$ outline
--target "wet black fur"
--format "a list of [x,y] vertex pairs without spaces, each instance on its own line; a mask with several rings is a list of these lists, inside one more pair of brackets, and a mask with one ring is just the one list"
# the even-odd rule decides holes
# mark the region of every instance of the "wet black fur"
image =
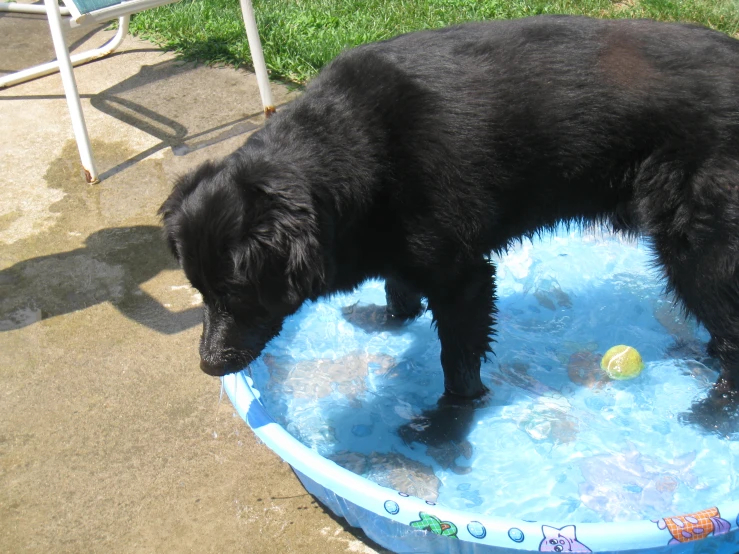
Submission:
[[200,351],[205,372],[218,375],[241,369],[280,331],[283,320],[306,300],[352,288],[372,277],[387,278],[389,314],[400,319],[415,317],[425,296],[438,328],[447,393],[471,398],[485,392],[479,376],[480,360],[489,352],[495,317],[494,268],[487,256],[516,240],[564,221],[609,224],[621,231],[648,236],[671,291],[712,334],[712,352],[722,362],[724,389],[739,379],[739,41],[704,28],[641,21],[603,21],[577,17],[552,16],[475,24],[411,34],[350,50],[329,64],[298,99],[280,111],[241,148],[221,162],[206,164],[180,180],[161,210],[168,240],[192,284],[204,295],[205,321]]

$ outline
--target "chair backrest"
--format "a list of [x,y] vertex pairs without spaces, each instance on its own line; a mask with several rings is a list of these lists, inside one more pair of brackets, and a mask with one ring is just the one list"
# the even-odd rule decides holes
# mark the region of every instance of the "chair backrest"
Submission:
[[148,9],[178,1],[179,0],[63,0],[70,13],[75,26],[91,23],[100,23],[109,21],[124,16],[140,12]]
[[98,10],[121,4],[122,4],[122,0],[70,0],[64,2],[70,8],[69,4],[73,4],[79,14],[86,14]]

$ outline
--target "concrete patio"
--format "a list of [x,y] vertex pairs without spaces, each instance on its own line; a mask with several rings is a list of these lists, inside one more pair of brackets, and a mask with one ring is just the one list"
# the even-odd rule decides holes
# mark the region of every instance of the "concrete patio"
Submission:
[[[75,69],[82,103],[102,179],[98,186],[85,183],[58,74],[0,91],[0,469],[0,552],[126,552],[365,553],[382,552],[360,532],[333,518],[307,494],[289,468],[256,439],[220,391],[220,382],[199,371],[200,300],[164,248],[156,212],[176,177],[205,159],[221,157],[238,147],[264,120],[255,79],[248,71],[183,64],[151,44],[128,37],[120,53]],[[47,24],[42,17],[0,14],[0,73],[53,59]],[[75,49],[101,45],[113,32],[99,28],[71,34]],[[273,87],[278,105],[290,100],[292,94],[284,86]]]

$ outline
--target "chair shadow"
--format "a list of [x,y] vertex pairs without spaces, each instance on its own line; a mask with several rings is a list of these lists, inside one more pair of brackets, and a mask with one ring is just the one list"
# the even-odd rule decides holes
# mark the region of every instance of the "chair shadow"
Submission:
[[[156,145],[103,172],[100,179],[111,177],[161,149],[170,148],[174,156],[184,156],[201,149],[250,132],[260,127],[262,123],[263,113],[260,109],[235,118],[218,117],[219,122],[202,129],[202,116],[194,113],[202,110],[193,109],[198,103],[198,98],[176,98],[174,102],[163,101],[162,94],[170,95],[171,91],[187,87],[190,73],[198,68],[196,64],[175,59],[141,67],[138,73],[89,98],[92,106],[96,109],[161,141]],[[205,118],[209,121],[214,118]]]
[[[200,76],[191,74],[202,68],[198,64],[177,58],[142,66],[137,73],[96,94],[80,94],[81,98],[89,99],[93,108],[149,135],[158,139],[158,143],[101,172],[101,181],[114,176],[159,151],[170,148],[174,156],[184,156],[199,150],[248,133],[257,129],[263,124],[263,109],[252,99],[253,109],[244,110],[245,106],[238,100],[246,98],[246,93],[236,97],[231,75],[225,77],[227,85],[215,99],[211,98],[215,93],[208,93],[208,98],[204,99],[204,91],[199,82]],[[50,100],[65,99],[64,93],[56,95],[1,95],[0,100]],[[159,49],[138,48],[111,53],[107,58],[121,57]],[[105,26],[100,26],[92,29],[84,35],[76,38],[72,47],[83,43]],[[37,53],[36,57],[42,57],[46,54]],[[232,107],[224,109],[225,102]]]
[[161,228],[154,226],[134,226],[102,229],[88,236],[84,247],[65,252],[28,259],[0,271],[0,332],[19,329],[43,320],[85,309],[103,303],[110,303],[124,316],[162,334],[174,334],[200,324],[202,319],[200,306],[192,307],[179,312],[174,312],[143,290],[140,286],[163,271],[178,269],[161,238]]
[[[42,28],[43,40],[34,43],[34,52],[29,55],[37,60],[32,63],[37,64],[52,61],[56,58],[46,16],[42,14],[34,14],[15,12],[0,12],[0,18],[10,18],[23,25],[37,25]],[[67,46],[71,53],[95,36],[98,32],[109,28],[111,23],[100,23],[89,27],[69,29],[66,34],[68,42]],[[7,75],[23,68],[0,67],[0,75]],[[37,1],[28,4],[33,5],[43,5],[43,1]],[[110,38],[102,40],[99,46],[104,45]]]

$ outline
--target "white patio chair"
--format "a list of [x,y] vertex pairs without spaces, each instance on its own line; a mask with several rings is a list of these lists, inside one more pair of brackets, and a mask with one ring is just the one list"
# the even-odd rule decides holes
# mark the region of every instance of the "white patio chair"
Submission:
[[[60,6],[57,0],[44,0],[44,5],[12,3],[0,3],[0,12],[43,14],[47,16],[57,60],[0,77],[0,89],[60,71],[74,132],[87,182],[92,184],[100,182],[96,168],[73,71],[73,67],[108,55],[119,47],[128,31],[129,20],[131,15],[154,7],[171,3],[179,0],[64,0],[66,7]],[[275,111],[251,0],[240,0],[241,9],[265,115],[270,116]],[[118,30],[115,36],[104,46],[70,56],[64,37],[64,29],[111,21],[118,18]]]

